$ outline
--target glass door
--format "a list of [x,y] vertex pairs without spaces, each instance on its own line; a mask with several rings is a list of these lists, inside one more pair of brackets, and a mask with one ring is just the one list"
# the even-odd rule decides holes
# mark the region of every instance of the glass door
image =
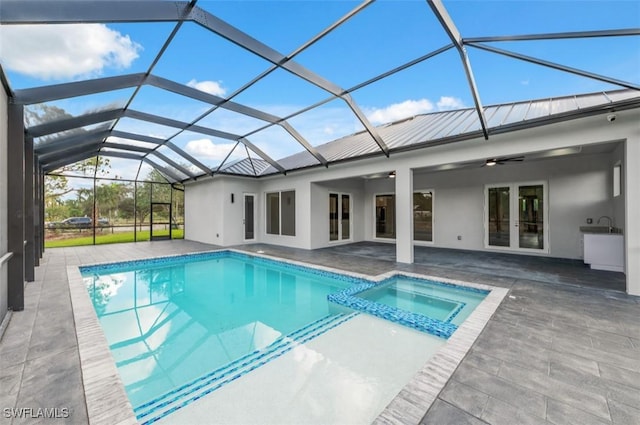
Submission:
[[515,250],[548,252],[548,236],[546,230],[548,221],[546,195],[546,182],[535,182],[534,183],[493,185],[487,186],[485,196],[485,242],[486,247]]
[[500,187],[491,187],[487,189],[487,206],[488,212],[487,216],[488,220],[487,224],[488,234],[488,245],[495,247],[509,247],[511,243],[511,238],[510,233],[511,227],[510,200],[511,190],[509,186],[502,186]]
[[518,186],[518,221],[517,225],[518,231],[518,248],[542,250],[545,248],[544,239],[544,212],[545,208],[544,195],[544,189],[543,185],[529,185],[525,186]]
[[255,240],[255,194],[244,194],[243,225],[244,223],[244,241],[250,241]]
[[351,220],[350,213],[351,209],[350,200],[351,198],[349,194],[329,193],[329,241],[348,240],[351,238]]

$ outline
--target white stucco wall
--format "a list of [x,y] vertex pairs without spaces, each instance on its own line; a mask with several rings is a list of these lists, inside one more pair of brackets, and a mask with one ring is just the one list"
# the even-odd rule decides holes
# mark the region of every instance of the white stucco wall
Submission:
[[623,170],[625,182],[623,187],[626,195],[625,204],[625,251],[626,263],[627,293],[640,296],[640,120],[638,120],[635,127],[635,131],[629,137],[625,145],[625,154],[626,162]]
[[[582,258],[580,226],[586,225],[586,218],[597,220],[601,215],[613,215],[613,202],[611,191],[610,155],[593,154],[509,164],[493,167],[480,167],[458,170],[414,174],[414,190],[430,189],[434,191],[434,237],[433,246],[438,247],[478,250],[484,249],[484,190],[486,184],[513,183],[525,183],[531,181],[547,181],[549,194],[550,256],[564,258]],[[380,193],[393,193],[393,179],[370,180],[365,194],[371,217],[373,212],[374,195]],[[367,239],[376,241],[372,223],[368,228]]]
[[208,180],[193,183],[188,185],[185,190],[185,239],[206,243],[218,245],[222,245],[224,236],[223,219],[223,180]]
[[[7,198],[8,194],[7,179],[7,156],[8,134],[8,98],[4,88],[0,88],[0,258],[6,253],[8,248],[7,227],[8,211]],[[7,311],[8,295],[8,288],[7,265],[5,262],[0,268],[0,323],[4,317]]]

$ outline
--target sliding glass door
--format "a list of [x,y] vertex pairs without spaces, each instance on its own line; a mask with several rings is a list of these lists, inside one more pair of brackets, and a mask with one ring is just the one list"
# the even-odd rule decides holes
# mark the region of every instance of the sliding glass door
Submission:
[[490,185],[485,188],[485,247],[512,249],[510,250],[528,250],[548,252],[548,235],[546,230],[548,221],[547,191],[545,182],[532,182],[534,183]]

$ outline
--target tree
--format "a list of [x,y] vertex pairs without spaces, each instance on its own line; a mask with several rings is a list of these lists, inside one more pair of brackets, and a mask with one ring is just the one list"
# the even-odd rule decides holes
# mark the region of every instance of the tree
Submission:
[[137,184],[136,199],[136,210],[137,220],[142,230],[142,225],[151,212],[151,202],[169,202],[171,187],[168,183],[157,183],[160,182],[167,182],[166,178],[156,169],[152,169],[147,175],[144,182]]
[[[96,167],[101,171],[107,173],[110,167],[109,159],[101,157],[95,157],[58,168],[56,175],[48,175],[45,179],[44,196],[45,210],[48,220],[61,219],[69,215],[64,207],[65,203],[61,201],[65,195],[69,194],[75,189],[69,186],[69,182],[65,174],[95,174]],[[25,108],[25,120],[28,127],[33,126],[74,117],[63,109],[56,106],[44,104],[37,104]],[[36,141],[37,147],[53,144],[59,139],[67,136],[86,133],[82,127],[70,130],[40,137]],[[48,211],[49,207],[53,210]]]

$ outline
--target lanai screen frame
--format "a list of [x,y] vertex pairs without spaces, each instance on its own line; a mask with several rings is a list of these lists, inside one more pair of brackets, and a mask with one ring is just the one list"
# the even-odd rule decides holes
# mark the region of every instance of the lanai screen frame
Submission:
[[[487,140],[494,131],[488,127],[485,112],[467,52],[470,47],[622,87],[640,91],[640,85],[494,47],[488,43],[515,41],[632,36],[640,35],[640,28],[505,36],[463,37],[441,0],[427,0],[428,5],[451,42],[393,69],[346,89],[321,77],[295,61],[295,57],[370,6],[374,0],[364,1],[288,55],[279,52],[198,6],[196,1],[164,1],[152,2],[136,0],[118,3],[116,8],[108,1],[79,2],[70,0],[30,1],[5,0],[0,5],[0,24],[7,25],[93,23],[174,22],[175,26],[145,72],[11,91],[12,103],[22,106],[127,88],[135,89],[125,106],[25,128],[27,137],[39,137],[101,123],[112,121],[106,128],[87,134],[62,137],[44,146],[35,148],[34,153],[43,173],[50,172],[61,166],[99,155],[143,161],[160,171],[170,183],[183,182],[217,174],[229,174],[224,168],[232,152],[241,145],[281,174],[294,170],[296,166],[285,167],[265,153],[249,139],[256,133],[272,126],[280,126],[318,162],[314,166],[328,167],[330,162],[289,123],[289,119],[337,99],[345,103],[378,147],[376,155],[390,156],[391,149],[351,96],[352,92],[453,49],[459,54],[483,137]],[[269,68],[226,97],[216,96],[153,74],[154,68],[185,22],[194,23],[269,62]],[[310,106],[281,117],[234,102],[235,97],[273,72],[281,69],[327,92],[328,97]],[[192,121],[185,122],[132,109],[130,105],[143,86],[151,86],[211,105],[209,109]],[[210,168],[171,141],[185,130],[231,141],[237,144],[217,168]],[[197,124],[218,107],[264,121],[266,125],[245,134],[236,134]],[[176,133],[164,139],[120,131],[116,127],[121,118],[129,118],[176,128]],[[119,144],[115,146],[108,141],[109,137],[153,143],[156,147],[144,149],[133,145]],[[157,150],[166,146],[179,156],[190,168],[169,158]],[[248,153],[254,177],[260,177]],[[126,151],[108,151],[109,147]]]

